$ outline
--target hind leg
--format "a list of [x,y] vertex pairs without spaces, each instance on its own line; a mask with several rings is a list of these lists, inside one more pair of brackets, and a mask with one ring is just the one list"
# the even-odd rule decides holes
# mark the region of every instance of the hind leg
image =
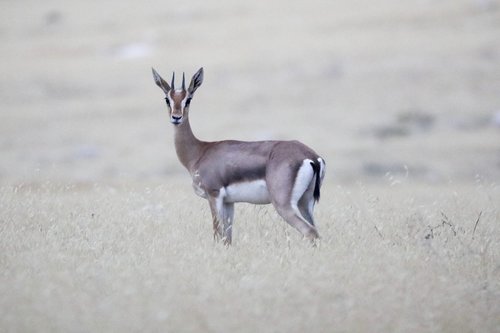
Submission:
[[297,210],[290,206],[284,206],[286,207],[274,205],[278,213],[286,222],[297,230],[306,238],[312,241],[320,237],[319,236],[318,232],[314,225],[310,223],[303,217],[298,214]]
[[300,199],[297,204],[300,213],[304,219],[308,221],[311,225],[315,226],[314,216],[313,218],[314,205],[315,203],[313,195],[313,187],[309,188]]
[[314,181],[314,172],[310,164],[310,160],[305,159],[302,164],[295,168],[290,168],[290,166],[285,164],[269,168],[268,174],[266,175],[269,193],[271,197],[271,201],[280,216],[289,224],[299,231],[306,238],[313,240],[317,239],[319,236],[312,220],[312,216],[309,212],[309,209],[299,202],[305,193],[309,193],[308,189],[313,187]]

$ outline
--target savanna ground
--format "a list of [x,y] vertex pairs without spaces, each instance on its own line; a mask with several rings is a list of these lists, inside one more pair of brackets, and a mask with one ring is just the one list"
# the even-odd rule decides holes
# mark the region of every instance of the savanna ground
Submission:
[[[0,292],[0,332],[108,332],[113,331],[206,332],[500,332],[500,42],[500,2],[487,0],[429,1],[265,1],[255,3],[239,1],[150,2],[146,3],[35,1],[25,0],[0,3]],[[206,70],[205,81],[193,100],[190,117],[195,132],[201,139],[298,139],[315,148],[327,160],[327,175],[316,214],[322,240],[316,249],[308,245],[267,206],[237,205],[233,244],[229,249],[212,241],[210,215],[206,202],[192,194],[189,178],[177,161],[161,91],[154,84],[149,70],[152,65],[167,78],[172,70],[185,71],[189,77],[202,65]]]

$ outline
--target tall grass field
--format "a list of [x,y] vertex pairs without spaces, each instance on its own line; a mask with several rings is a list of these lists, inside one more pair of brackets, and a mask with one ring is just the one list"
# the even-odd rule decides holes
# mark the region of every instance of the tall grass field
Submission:
[[447,186],[436,188],[399,183],[391,185],[341,187],[327,182],[316,214],[322,240],[317,248],[305,241],[268,206],[238,205],[236,212],[233,246],[227,247],[213,241],[209,208],[205,201],[191,193],[190,185],[173,182],[161,185],[57,185],[48,183],[37,186],[2,187],[0,191],[0,265],[2,269],[0,288],[1,329],[6,332],[109,332],[113,331],[152,332],[444,332],[496,332],[500,326],[500,209],[500,188],[496,185],[477,183],[475,187]]
[[[272,0],[264,1],[230,0],[70,1],[2,0],[0,8],[0,333],[23,332],[187,332],[312,333],[401,332],[500,333],[500,2],[496,0],[334,0]],[[201,140],[299,140],[316,151],[326,162],[326,174],[315,216],[321,240],[315,248],[282,220],[271,206],[236,205],[232,247],[214,241],[208,203],[193,193],[190,178],[177,159],[164,93],[153,83],[152,66],[169,81],[175,70],[178,88],[184,72],[187,82],[201,66],[205,76],[190,105],[189,118],[194,134]]]

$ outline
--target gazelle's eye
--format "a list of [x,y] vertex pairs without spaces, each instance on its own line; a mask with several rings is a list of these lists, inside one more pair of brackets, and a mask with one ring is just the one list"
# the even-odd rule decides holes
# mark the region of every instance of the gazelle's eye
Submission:
[[165,99],[167,105],[170,106],[170,102],[167,96]]
[[192,98],[190,97],[188,97],[185,103],[185,106],[189,106]]

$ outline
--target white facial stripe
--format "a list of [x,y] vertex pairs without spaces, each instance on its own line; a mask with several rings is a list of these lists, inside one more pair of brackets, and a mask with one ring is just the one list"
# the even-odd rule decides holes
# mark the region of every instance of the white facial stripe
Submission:
[[189,97],[189,94],[186,94],[185,98],[181,101],[181,106],[183,111],[186,105],[186,102]]
[[182,101],[181,103],[183,111],[186,107],[189,107],[189,105],[187,105],[188,100],[192,99],[193,95],[188,92],[185,97]]

